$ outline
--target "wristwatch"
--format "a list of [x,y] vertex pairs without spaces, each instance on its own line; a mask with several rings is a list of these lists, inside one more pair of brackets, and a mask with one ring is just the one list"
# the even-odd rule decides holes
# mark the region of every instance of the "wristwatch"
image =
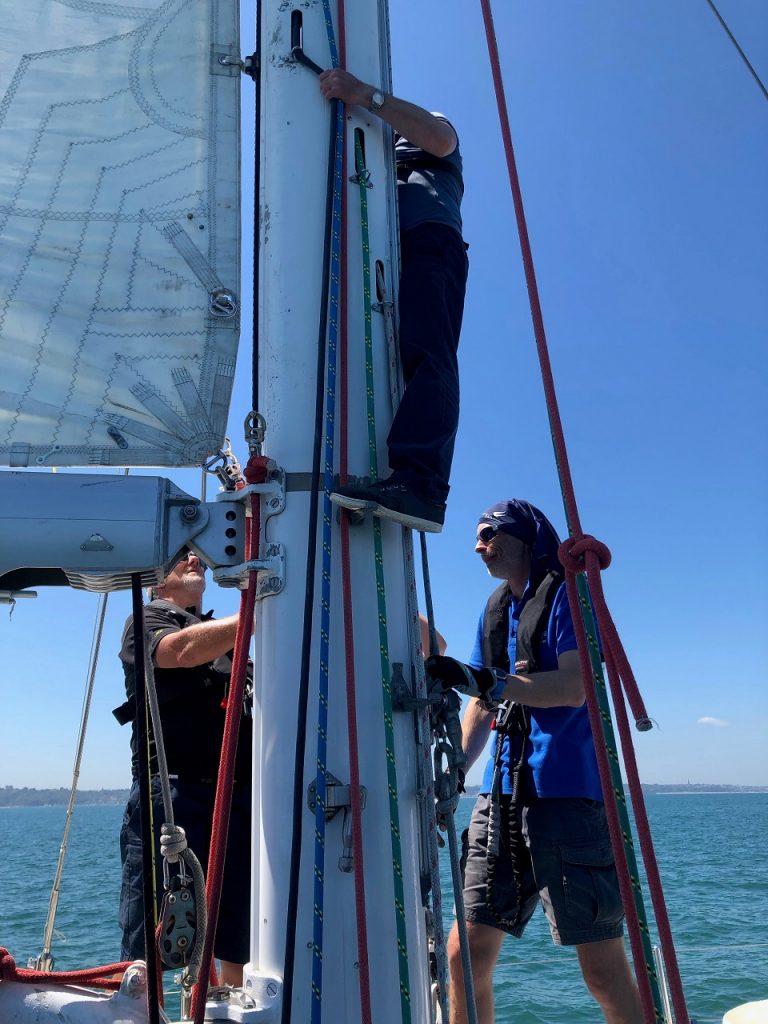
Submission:
[[496,678],[496,685],[494,688],[494,693],[498,690],[502,690],[506,686],[509,674],[503,669],[494,667],[492,670]]
[[377,112],[381,110],[385,102],[385,94],[378,90],[374,90],[371,97],[368,109],[373,112]]

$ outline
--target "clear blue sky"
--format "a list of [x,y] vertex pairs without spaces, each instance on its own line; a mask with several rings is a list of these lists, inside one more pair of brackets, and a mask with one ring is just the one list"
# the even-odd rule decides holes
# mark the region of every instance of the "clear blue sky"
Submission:
[[[762,647],[766,619],[768,402],[766,394],[768,104],[703,0],[622,5],[601,1],[495,2],[495,16],[515,142],[544,312],[583,525],[610,546],[614,561],[603,580],[656,730],[635,739],[643,781],[768,784],[768,689]],[[564,527],[478,3],[391,1],[394,89],[399,95],[449,115],[459,131],[465,164],[465,231],[472,263],[461,348],[462,414],[445,531],[429,544],[437,619],[454,655],[467,657],[490,582],[472,549],[477,516],[489,504],[512,495],[530,499]],[[0,608],[0,669],[4,707],[0,720],[0,785],[68,786],[97,598],[53,588],[17,606],[12,619]],[[85,788],[128,784],[128,737],[109,713],[124,698],[116,650],[130,598],[117,593],[111,604],[81,780]],[[720,0],[720,10],[765,81],[768,77],[768,8],[762,0]],[[241,422],[250,405],[247,331],[233,404],[232,438],[242,457]],[[210,595],[220,614],[234,609],[234,594]],[[200,477],[181,473],[173,477],[196,494]]]

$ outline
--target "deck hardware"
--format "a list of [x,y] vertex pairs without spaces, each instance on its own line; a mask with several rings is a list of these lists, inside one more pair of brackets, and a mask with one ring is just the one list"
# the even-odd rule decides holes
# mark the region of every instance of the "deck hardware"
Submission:
[[57,453],[61,451],[61,444],[54,444],[47,452],[37,457],[34,461],[39,465],[44,465],[48,458],[52,455]]
[[[351,786],[342,784],[332,773],[326,771],[326,784],[324,814],[326,822],[331,821],[339,811],[343,810],[344,814],[342,827],[342,853],[338,862],[339,870],[346,873],[353,871],[354,863],[352,837]],[[314,814],[317,806],[317,792],[316,779],[308,785],[307,796],[308,809]],[[360,786],[360,809],[365,810],[367,795],[366,787]]]
[[206,472],[217,476],[225,490],[232,491],[244,480],[241,467],[232,450],[230,439],[225,437],[224,442],[219,451],[204,462],[203,468]]
[[424,698],[415,697],[405,679],[403,672],[403,664],[399,662],[393,662],[391,672],[390,683],[393,710],[398,711],[412,712],[427,708],[433,708],[440,705],[443,700],[442,692],[436,692]]
[[319,76],[325,70],[314,62],[304,53],[303,46],[303,19],[300,11],[296,10],[291,12],[291,58],[294,63],[300,63]]

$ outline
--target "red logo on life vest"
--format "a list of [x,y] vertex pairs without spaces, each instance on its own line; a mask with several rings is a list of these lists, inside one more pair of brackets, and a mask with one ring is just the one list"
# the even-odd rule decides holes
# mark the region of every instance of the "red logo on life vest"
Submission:
[[521,660],[515,662],[515,672],[528,672],[530,668],[530,660]]

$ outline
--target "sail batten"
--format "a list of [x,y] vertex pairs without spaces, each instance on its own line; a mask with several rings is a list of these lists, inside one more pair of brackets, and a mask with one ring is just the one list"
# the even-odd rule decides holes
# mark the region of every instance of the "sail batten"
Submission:
[[[237,0],[149,0],[142,8],[114,3],[53,5],[48,0],[0,1],[7,15],[0,50],[0,242],[4,255],[0,271],[0,357],[3,369],[0,397],[0,465],[196,465],[219,449],[225,433],[233,374],[238,338],[240,215],[239,176],[239,67],[217,61],[216,54],[239,54]],[[126,416],[139,427],[122,431],[118,421]]]

